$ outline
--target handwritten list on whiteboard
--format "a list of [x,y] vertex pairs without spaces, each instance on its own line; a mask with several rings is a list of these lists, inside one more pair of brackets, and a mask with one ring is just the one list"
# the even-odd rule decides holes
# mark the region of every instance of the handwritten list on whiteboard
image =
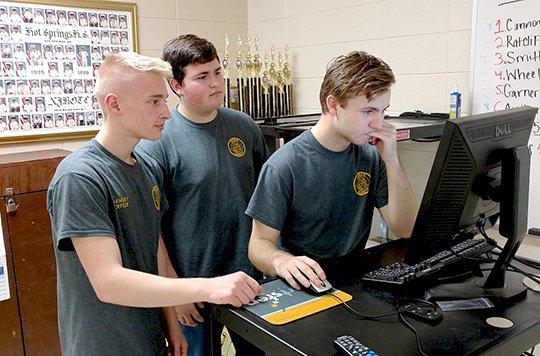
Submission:
[[[476,0],[473,21],[473,31],[471,65],[471,113],[479,113],[495,111],[528,105],[536,107],[540,107],[540,0]],[[537,115],[529,142],[529,148],[532,152],[529,198],[528,228],[540,228],[540,194],[536,193],[540,190],[540,116]]]

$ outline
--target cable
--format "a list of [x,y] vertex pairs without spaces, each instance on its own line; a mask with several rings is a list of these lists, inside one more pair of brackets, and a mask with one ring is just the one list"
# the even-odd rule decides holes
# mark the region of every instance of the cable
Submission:
[[366,315],[359,312],[352,307],[346,302],[339,297],[333,294],[328,294],[332,297],[336,299],[342,303],[345,308],[355,315],[361,318],[366,319],[373,319],[373,320],[381,318],[400,314],[402,312],[399,310],[394,312],[376,315]]
[[399,321],[403,324],[413,332],[415,336],[417,347],[418,353],[423,356],[429,356],[423,351],[419,333],[407,320],[403,314],[404,309],[400,306],[404,302],[415,302],[425,304],[431,307],[436,311],[437,307],[435,303],[429,301],[424,299],[408,297],[398,301],[396,307],[400,311],[399,316]]
[[490,262],[494,262],[496,261],[492,258],[486,257],[488,258],[477,257],[473,257],[465,256],[454,250],[452,244],[451,245],[452,240],[452,238],[448,243],[448,249],[452,254],[453,255],[460,258],[464,260],[472,261],[490,263]]
[[398,317],[401,323],[403,324],[413,332],[415,336],[418,352],[420,355],[425,356],[429,356],[423,351],[422,347],[419,333],[418,332],[406,319],[401,312]]
[[[506,263],[507,267],[511,268],[515,271],[520,273],[525,276],[537,283],[540,284],[540,278],[533,274],[525,271],[517,267],[513,264],[509,262],[510,263]],[[525,260],[514,255],[513,259],[533,269],[540,270],[540,266],[534,262]],[[479,229],[482,235],[487,239],[491,241],[498,250],[502,251],[504,249],[498,245],[496,241],[489,237],[484,229],[483,225],[479,227]],[[500,253],[495,253],[498,254]]]
[[[403,314],[403,310],[400,305],[401,301],[398,301],[397,306],[396,304],[397,311],[390,313],[375,315],[368,316],[361,313],[356,310],[349,305],[339,297],[333,294],[328,294],[332,297],[336,299],[342,303],[344,307],[355,315],[360,317],[364,319],[377,319],[388,316],[397,315],[399,320],[403,324],[413,332],[415,336],[417,348],[420,355],[425,356],[429,356],[423,351],[422,347],[419,333],[406,319]],[[405,300],[415,301],[426,304],[435,308],[437,308],[435,304],[426,300],[417,298],[408,298]]]
[[539,284],[540,284],[540,279],[539,277],[535,275],[522,270],[514,265],[510,264],[507,266],[514,271],[519,273],[529,278],[535,282]]
[[538,262],[534,261],[530,261],[527,259],[521,258],[517,256],[514,256],[514,259],[523,264],[529,267],[540,271],[540,265]]

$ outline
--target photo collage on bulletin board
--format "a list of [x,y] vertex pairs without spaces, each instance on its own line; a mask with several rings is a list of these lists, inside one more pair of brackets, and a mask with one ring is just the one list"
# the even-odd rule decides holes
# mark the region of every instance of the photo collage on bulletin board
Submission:
[[134,50],[133,12],[129,10],[111,10],[109,5],[104,9],[74,7],[64,6],[23,2],[10,2],[0,1],[0,137],[16,133],[43,133],[68,129],[87,129],[99,127],[104,119],[93,91],[95,84],[95,74],[106,54]]

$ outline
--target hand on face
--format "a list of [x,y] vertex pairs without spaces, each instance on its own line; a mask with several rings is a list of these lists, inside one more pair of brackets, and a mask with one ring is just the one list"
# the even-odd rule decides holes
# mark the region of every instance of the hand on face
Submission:
[[397,132],[396,127],[386,121],[384,121],[381,129],[370,133],[371,138],[370,143],[375,145],[379,151],[383,160],[387,163],[393,160],[397,160]]

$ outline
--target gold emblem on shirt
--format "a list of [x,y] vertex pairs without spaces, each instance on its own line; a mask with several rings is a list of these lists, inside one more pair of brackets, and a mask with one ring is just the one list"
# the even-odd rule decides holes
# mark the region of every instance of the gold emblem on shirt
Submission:
[[353,182],[353,186],[354,190],[358,196],[365,196],[369,191],[370,182],[371,176],[369,173],[365,172],[357,172]]
[[228,149],[231,154],[236,157],[242,157],[245,155],[246,151],[246,147],[244,143],[240,138],[234,137],[228,140]]
[[160,193],[159,188],[155,185],[152,189],[152,196],[154,204],[155,207],[157,211],[160,211]]

